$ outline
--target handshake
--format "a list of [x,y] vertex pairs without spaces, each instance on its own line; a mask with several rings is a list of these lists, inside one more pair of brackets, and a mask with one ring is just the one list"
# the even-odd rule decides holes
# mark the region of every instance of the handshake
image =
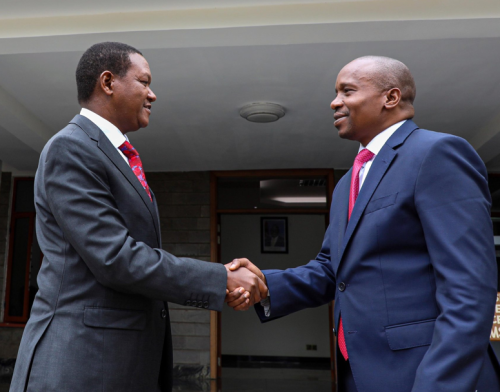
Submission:
[[224,265],[227,271],[227,285],[225,302],[235,310],[247,310],[256,303],[268,297],[268,290],[265,276],[256,266],[247,259],[243,258],[241,259],[235,259],[230,263]]

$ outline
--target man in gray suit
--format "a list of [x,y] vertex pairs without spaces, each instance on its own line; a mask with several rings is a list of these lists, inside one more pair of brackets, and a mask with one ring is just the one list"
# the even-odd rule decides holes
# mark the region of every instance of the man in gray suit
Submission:
[[149,189],[139,156],[124,134],[148,126],[152,103],[157,99],[150,87],[151,75],[148,63],[139,51],[127,45],[109,42],[94,45],[83,54],[76,72],[79,101],[83,110],[68,125],[51,139],[42,151],[35,181],[35,200],[37,215],[37,236],[44,258],[38,278],[39,289],[21,342],[10,392],[90,392],[129,392],[170,391],[172,387],[172,347],[167,301],[221,311],[227,290],[244,287],[252,302],[260,300],[259,290],[265,293],[267,289],[260,279],[245,269],[230,272],[223,265],[176,257],[160,249],[161,245],[159,217],[154,193]]

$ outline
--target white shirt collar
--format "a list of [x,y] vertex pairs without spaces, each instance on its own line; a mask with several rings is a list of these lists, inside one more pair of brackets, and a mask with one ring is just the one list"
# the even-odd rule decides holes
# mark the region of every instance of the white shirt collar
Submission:
[[370,151],[376,155],[378,154],[387,141],[393,134],[406,120],[403,120],[389,127],[374,137],[369,143],[366,147],[360,146],[358,153],[365,148],[366,148]]
[[85,117],[92,121],[95,125],[99,127],[116,149],[120,146],[126,141],[128,141],[127,136],[122,133],[116,126],[107,120],[92,111],[85,108],[82,108],[79,114]]

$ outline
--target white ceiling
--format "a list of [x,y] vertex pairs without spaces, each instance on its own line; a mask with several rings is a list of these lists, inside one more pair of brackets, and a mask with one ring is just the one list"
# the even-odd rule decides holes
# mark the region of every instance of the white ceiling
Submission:
[[[47,17],[69,15],[83,15],[120,12],[120,13],[165,10],[183,10],[221,8],[245,7],[294,4],[312,4],[320,2],[316,0],[239,0],[236,2],[233,0],[149,0],[146,2],[139,2],[135,0],[106,1],[100,0],[87,0],[83,2],[78,0],[67,0],[63,1],[59,0],[2,0],[1,17],[6,19],[15,18]],[[335,3],[362,2],[375,1],[373,0],[323,0],[319,3]]]
[[[356,57],[371,54],[399,58],[411,68],[417,83],[416,122],[422,127],[458,135],[468,139],[493,170],[500,170],[500,18],[432,20],[431,11],[429,20],[407,20],[252,26],[133,32],[96,32],[92,34],[52,34],[0,38],[0,159],[6,168],[20,174],[36,171],[38,154],[46,140],[65,125],[78,111],[74,73],[81,53],[93,43],[108,40],[118,40],[132,44],[142,50],[151,67],[153,78],[152,88],[159,98],[153,105],[150,126],[131,135],[131,140],[141,154],[146,171],[234,170],[293,168],[349,168],[357,147],[354,143],[338,139],[329,105],[334,96],[335,78],[342,66]],[[68,5],[57,1],[45,1],[42,9],[39,1],[31,0],[29,10],[24,12],[17,2],[3,0],[1,18],[21,18],[114,11],[110,6],[119,2],[90,1]],[[243,105],[257,101],[277,102],[287,109],[286,116],[274,124],[258,124],[245,121],[237,114]],[[233,1],[154,1],[145,4],[142,10],[235,6]],[[291,1],[239,1],[240,6],[291,3]],[[137,11],[137,2],[122,0],[119,4],[123,12]],[[359,8],[368,2],[343,1]],[[313,1],[295,1],[309,4]]]

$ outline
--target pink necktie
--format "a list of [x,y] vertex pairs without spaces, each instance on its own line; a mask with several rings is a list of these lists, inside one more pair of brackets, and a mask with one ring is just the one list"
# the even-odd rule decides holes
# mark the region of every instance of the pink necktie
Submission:
[[130,166],[136,176],[146,191],[151,201],[152,199],[149,187],[147,183],[141,160],[137,151],[128,141],[125,141],[119,148],[127,158]]
[[[352,172],[351,181],[349,201],[349,208],[348,215],[349,219],[350,219],[353,208],[359,193],[359,173],[363,165],[374,157],[375,154],[365,148],[359,152],[355,159]],[[346,345],[345,340],[342,319],[340,316],[338,336],[338,341],[339,349],[346,361],[348,359],[348,354]]]

